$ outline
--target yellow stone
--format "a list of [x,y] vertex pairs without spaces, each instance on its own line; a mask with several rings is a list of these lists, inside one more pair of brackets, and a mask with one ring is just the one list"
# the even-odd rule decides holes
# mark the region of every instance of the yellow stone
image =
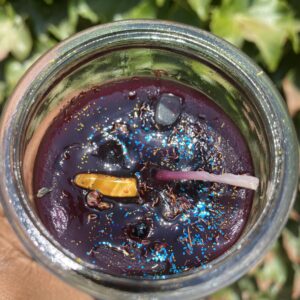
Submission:
[[134,197],[138,195],[137,184],[136,178],[116,177],[102,174],[90,173],[82,173],[75,176],[74,180],[75,184],[80,187],[91,190],[96,190],[105,196],[116,197]]

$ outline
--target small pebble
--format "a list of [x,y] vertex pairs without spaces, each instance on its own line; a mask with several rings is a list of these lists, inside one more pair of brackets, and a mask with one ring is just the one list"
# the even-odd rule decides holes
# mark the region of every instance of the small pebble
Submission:
[[134,239],[144,239],[148,236],[150,229],[147,223],[143,222],[139,222],[139,223],[132,225],[130,225],[128,234],[129,234],[130,237]]

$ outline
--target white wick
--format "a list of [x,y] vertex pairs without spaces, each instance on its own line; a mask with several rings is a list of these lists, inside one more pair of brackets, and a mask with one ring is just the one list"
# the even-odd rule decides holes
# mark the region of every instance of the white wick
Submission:
[[226,184],[230,185],[249,189],[253,190],[257,190],[259,184],[259,180],[257,177],[246,175],[237,175],[229,173],[226,173],[218,175],[212,174],[205,171],[176,171],[162,170],[158,170],[155,176],[158,180],[164,181],[175,180],[197,180],[213,182]]

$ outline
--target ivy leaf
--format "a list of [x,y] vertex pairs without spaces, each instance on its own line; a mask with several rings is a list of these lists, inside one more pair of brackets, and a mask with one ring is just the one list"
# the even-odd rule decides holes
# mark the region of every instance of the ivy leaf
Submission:
[[207,21],[209,16],[211,0],[187,0],[187,1],[191,8],[195,11],[199,18],[203,21]]
[[300,22],[294,18],[293,13],[289,6],[284,2],[280,0],[247,0],[243,1],[237,0],[223,0],[221,6],[214,9],[212,13],[211,29],[213,33],[221,36],[241,48],[245,40],[255,43],[260,52],[263,60],[270,71],[274,71],[278,65],[283,53],[283,47],[288,40],[291,41],[295,51],[299,51],[299,42]]
[[[81,4],[85,2],[81,1],[77,4],[78,3],[74,4],[74,1],[70,1],[69,3],[68,1],[67,12],[67,17],[62,19],[58,24],[49,23],[48,27],[48,31],[54,35],[57,39],[62,40],[67,38],[76,32],[76,27],[77,25],[80,12],[84,11],[86,16],[87,12],[87,8],[83,4],[82,6]],[[81,5],[80,8],[81,6],[81,11],[79,12],[78,6]]]
[[15,59],[11,59],[7,60],[4,68],[4,72],[5,80],[7,84],[7,94],[9,95],[12,91],[13,89],[16,85],[19,80],[30,66],[40,57],[41,53],[36,53],[25,61],[21,62]]
[[22,17],[16,14],[15,13],[10,5],[5,6],[0,8],[0,43],[1,47],[0,52],[0,61],[6,58],[6,56],[10,53],[19,60],[24,60],[30,54],[32,47],[33,41],[29,30]]
[[156,16],[156,7],[153,2],[154,1],[149,0],[145,0],[143,1],[142,1],[138,4],[128,11],[122,14],[117,14],[114,16],[114,20],[131,19],[141,18],[150,19],[154,19]]
[[63,18],[58,24],[49,24],[48,29],[54,36],[60,40],[62,40],[68,37],[76,32],[76,28],[78,23],[79,17],[88,20],[93,24],[99,23],[99,17],[96,13],[90,6],[87,1],[83,0],[69,0],[67,8],[67,17]]
[[191,10],[190,6],[186,3],[182,1],[176,1],[172,6],[167,15],[166,14],[166,18],[170,20],[187,24],[192,25],[196,27],[203,27],[203,24],[194,10]]
[[79,0],[76,7],[76,10],[79,16],[88,20],[92,23],[94,24],[100,21],[98,16],[92,9],[88,4],[87,2],[83,0]]
[[[93,0],[83,0],[86,4],[98,17],[98,22],[109,22],[115,19],[117,14],[122,19],[129,18],[147,18],[149,14],[147,9],[155,7],[154,1],[150,1],[146,0],[145,1],[137,0],[120,0],[116,1],[98,0],[97,1]],[[125,16],[128,14],[128,17]],[[131,16],[132,13],[132,17]]]
[[7,81],[8,93],[10,93],[11,92],[17,83],[18,81],[24,73],[29,65],[28,63],[22,63],[16,60],[12,59],[11,59],[6,62],[4,71],[5,77],[6,83]]

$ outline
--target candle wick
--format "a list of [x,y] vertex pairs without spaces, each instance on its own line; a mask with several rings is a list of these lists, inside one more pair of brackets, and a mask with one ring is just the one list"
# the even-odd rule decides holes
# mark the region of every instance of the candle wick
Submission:
[[155,176],[156,179],[162,181],[169,181],[173,180],[177,181],[186,180],[195,180],[220,183],[227,184],[233,186],[240,187],[253,190],[257,190],[259,184],[259,180],[257,177],[248,175],[246,174],[238,175],[230,173],[225,173],[218,175],[214,174],[204,171],[173,171],[160,169],[156,171]]

